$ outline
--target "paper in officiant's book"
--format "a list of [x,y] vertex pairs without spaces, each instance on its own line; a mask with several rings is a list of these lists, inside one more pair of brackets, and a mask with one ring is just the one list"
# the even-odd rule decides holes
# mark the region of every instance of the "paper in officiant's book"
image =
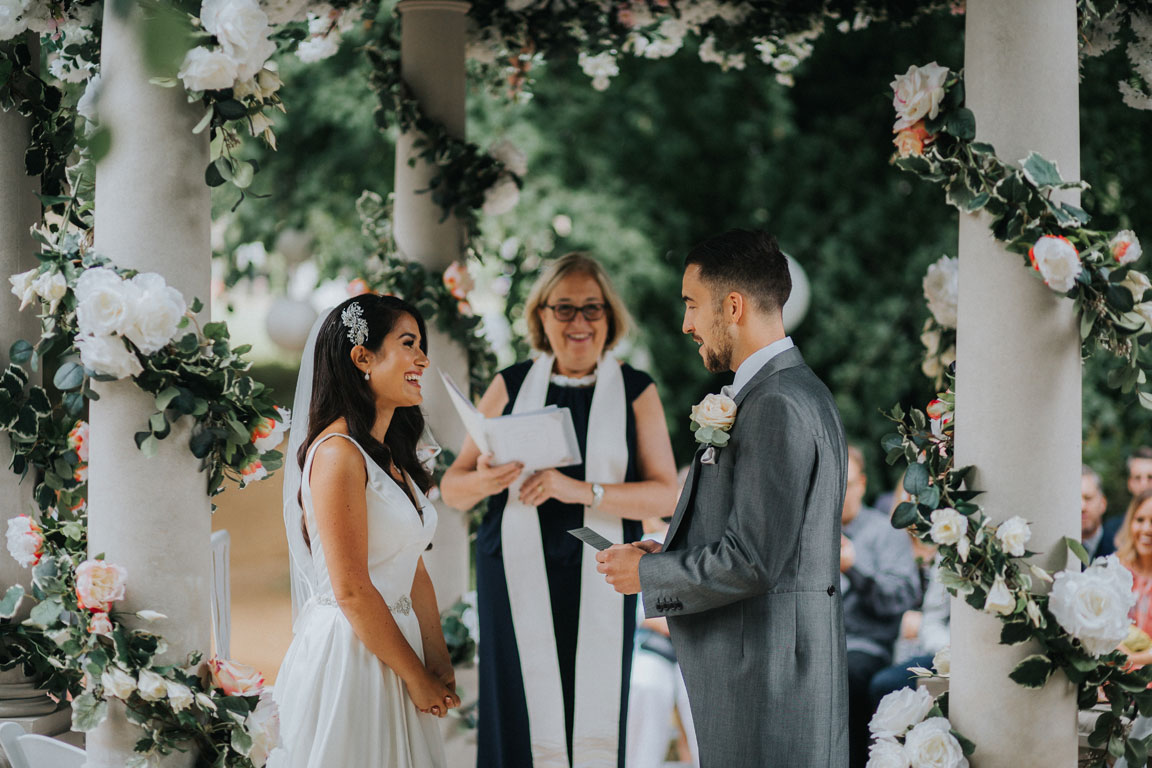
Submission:
[[468,433],[481,451],[492,456],[492,464],[497,465],[513,462],[521,462],[527,471],[575,465],[583,462],[569,409],[551,405],[539,410],[490,418],[481,414],[447,374],[441,371],[441,376],[450,398]]

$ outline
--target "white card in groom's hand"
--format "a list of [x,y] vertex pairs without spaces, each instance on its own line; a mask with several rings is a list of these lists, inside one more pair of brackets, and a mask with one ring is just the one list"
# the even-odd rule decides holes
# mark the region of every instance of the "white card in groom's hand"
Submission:
[[581,454],[569,409],[552,405],[536,411],[488,418],[481,414],[459,389],[448,375],[441,371],[441,377],[453,403],[467,431],[482,452],[493,455],[492,463],[498,465],[513,462],[523,463],[526,472],[582,464]]
[[598,550],[604,550],[612,547],[614,543],[590,528],[586,527],[575,529],[571,529],[566,531],[586,544]]

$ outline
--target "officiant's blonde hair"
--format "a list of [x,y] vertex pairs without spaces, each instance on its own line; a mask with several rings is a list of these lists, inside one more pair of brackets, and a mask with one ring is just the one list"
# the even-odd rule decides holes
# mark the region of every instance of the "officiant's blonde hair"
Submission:
[[611,349],[631,328],[632,318],[601,264],[584,252],[574,252],[565,255],[550,264],[537,279],[530,292],[525,307],[525,314],[530,344],[534,349],[547,353],[552,351],[543,327],[539,311],[559,282],[571,274],[585,274],[596,280],[603,294],[607,310],[608,332],[605,344],[605,350]]

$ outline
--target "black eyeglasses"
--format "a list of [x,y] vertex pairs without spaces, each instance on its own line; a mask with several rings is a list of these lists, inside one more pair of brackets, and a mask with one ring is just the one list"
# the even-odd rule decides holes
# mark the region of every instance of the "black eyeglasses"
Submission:
[[587,321],[591,322],[601,319],[605,313],[607,305],[601,302],[592,302],[579,307],[567,303],[563,303],[554,305],[542,304],[542,307],[552,310],[555,318],[561,322],[571,322],[579,310]]

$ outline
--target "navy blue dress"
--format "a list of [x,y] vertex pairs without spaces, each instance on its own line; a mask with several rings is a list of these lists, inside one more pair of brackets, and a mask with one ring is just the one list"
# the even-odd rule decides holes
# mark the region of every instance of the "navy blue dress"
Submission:
[[[531,768],[532,762],[526,701],[505,576],[501,538],[502,518],[508,492],[490,497],[488,510],[478,530],[476,546],[476,569],[480,639],[479,649],[478,768]],[[568,753],[571,761],[573,724],[575,663],[578,627],[581,558],[584,545],[566,531],[583,526],[583,507],[550,499],[538,508],[564,701]],[[549,383],[545,404],[569,408],[583,457],[585,450],[593,387],[567,387]],[[625,596],[623,611],[622,671],[618,765],[623,768],[628,695],[636,615],[636,596]],[[632,403],[653,381],[648,375],[625,364],[622,368],[627,403],[626,437],[629,456],[625,482],[638,481],[636,427]],[[504,413],[510,413],[532,362],[527,360],[501,371],[509,397]],[[623,520],[625,542],[642,539],[642,523],[637,520]],[[559,469],[568,476],[584,480],[584,464]]]

